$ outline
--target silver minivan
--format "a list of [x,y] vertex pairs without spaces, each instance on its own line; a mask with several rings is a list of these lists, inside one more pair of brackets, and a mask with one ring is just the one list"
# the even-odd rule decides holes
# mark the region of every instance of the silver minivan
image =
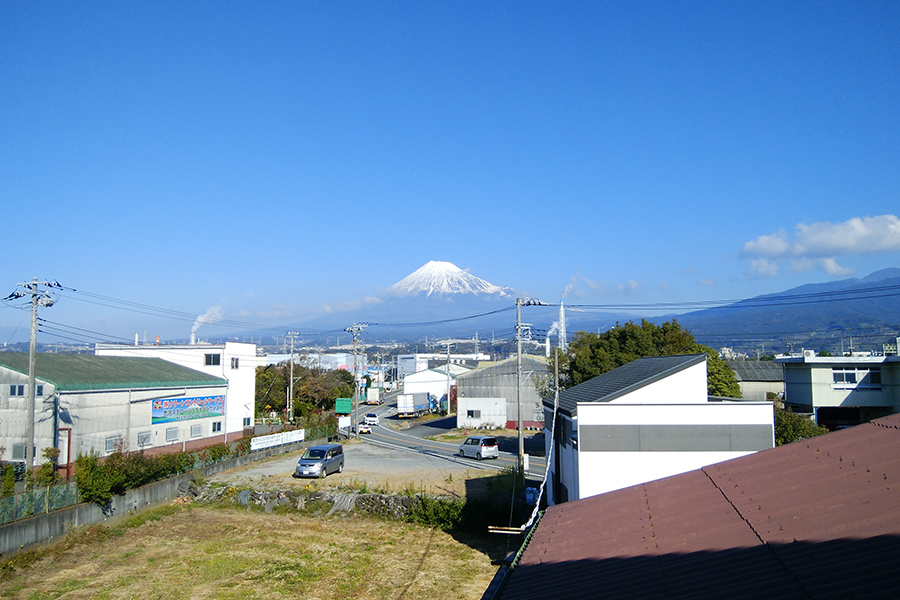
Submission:
[[293,477],[311,477],[324,478],[330,473],[341,473],[344,467],[344,455],[342,446],[338,444],[329,444],[309,447],[303,454],[299,460],[294,473]]
[[499,458],[499,450],[496,438],[488,436],[474,436],[469,438],[459,447],[459,455],[462,457],[472,457],[481,460],[484,458]]

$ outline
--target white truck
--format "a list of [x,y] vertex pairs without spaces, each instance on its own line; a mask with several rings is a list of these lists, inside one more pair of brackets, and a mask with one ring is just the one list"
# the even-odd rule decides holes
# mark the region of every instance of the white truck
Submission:
[[397,395],[397,415],[402,418],[417,417],[430,412],[430,402],[427,393],[417,393],[415,394],[401,394]]
[[380,394],[380,388],[373,388],[368,389],[367,391],[365,404],[370,405],[378,405],[381,403]]

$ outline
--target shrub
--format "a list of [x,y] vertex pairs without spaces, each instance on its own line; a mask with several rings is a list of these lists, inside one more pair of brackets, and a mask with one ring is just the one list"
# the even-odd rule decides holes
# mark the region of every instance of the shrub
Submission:
[[828,433],[827,429],[816,424],[810,419],[804,416],[792,412],[789,408],[781,409],[776,406],[775,411],[775,439],[776,445],[781,445],[809,438]]
[[416,496],[410,508],[410,521],[424,525],[445,530],[455,528],[461,523],[463,511],[467,502],[463,499],[431,498],[427,496]]
[[2,487],[0,487],[0,497],[6,497],[14,495],[15,491],[15,473],[13,465],[7,464],[4,469]]

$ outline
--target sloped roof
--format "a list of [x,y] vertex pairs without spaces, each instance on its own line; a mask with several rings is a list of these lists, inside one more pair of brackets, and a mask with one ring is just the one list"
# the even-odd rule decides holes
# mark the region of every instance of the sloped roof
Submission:
[[669,599],[740,598],[900,598],[900,415],[894,415],[848,429],[779,447],[668,478],[549,508],[498,597],[504,600],[552,598],[664,598]]
[[784,382],[783,369],[781,365],[772,361],[759,361],[727,360],[728,366],[734,371],[738,381],[769,382]]
[[[483,362],[475,369],[460,375],[461,379],[465,378],[482,376],[486,375],[490,376],[500,374],[514,374],[516,367],[516,357],[512,356],[501,361]],[[547,360],[541,357],[523,354],[521,357],[521,363],[523,371],[538,371],[546,374],[549,370]]]
[[[38,353],[35,357],[35,373],[37,379],[52,384],[60,391],[76,391],[137,388],[194,387],[227,385],[227,380],[156,358],[99,356],[84,354],[66,354]],[[28,374],[28,353],[0,353],[0,365],[21,373]]]
[[[578,402],[608,402],[706,360],[706,354],[690,354],[640,358],[627,364],[568,389],[561,391],[559,397],[559,410],[571,416],[576,415]],[[552,400],[546,398],[543,403],[552,406]]]

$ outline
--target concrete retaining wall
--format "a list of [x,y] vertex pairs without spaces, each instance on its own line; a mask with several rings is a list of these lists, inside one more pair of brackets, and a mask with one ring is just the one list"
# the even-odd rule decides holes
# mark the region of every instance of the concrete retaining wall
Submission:
[[104,509],[93,503],[85,503],[0,526],[0,556],[5,556],[35,544],[48,542],[59,538],[74,528],[104,522],[111,525],[126,518],[135,511],[141,511],[171,500],[186,493],[189,482],[198,475],[208,477],[219,472],[268,458],[293,452],[326,440],[308,440],[303,442],[267,449],[223,461],[194,471],[128,491],[122,496],[114,496],[108,509]]

